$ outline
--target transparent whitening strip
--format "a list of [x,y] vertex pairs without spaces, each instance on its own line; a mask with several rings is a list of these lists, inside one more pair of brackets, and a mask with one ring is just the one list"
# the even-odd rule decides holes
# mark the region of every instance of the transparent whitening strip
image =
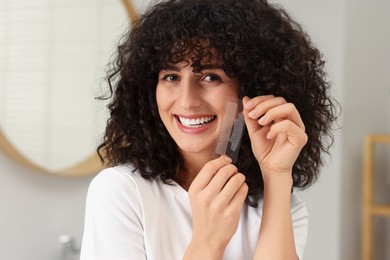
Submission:
[[224,115],[222,119],[222,123],[214,154],[214,157],[218,157],[223,154],[227,155],[231,158],[233,163],[236,163],[238,157],[240,146],[245,124],[244,120],[242,103],[242,99],[229,99],[227,103]]

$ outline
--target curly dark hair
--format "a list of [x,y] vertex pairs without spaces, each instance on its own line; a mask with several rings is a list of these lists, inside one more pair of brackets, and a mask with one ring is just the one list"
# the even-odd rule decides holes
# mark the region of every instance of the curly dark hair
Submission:
[[[192,66],[194,71],[201,70],[204,63],[216,56],[223,64],[222,68],[229,77],[236,77],[240,83],[240,95],[251,97],[269,94],[282,97],[295,105],[300,114],[305,125],[308,141],[302,150],[294,165],[292,174],[294,187],[305,188],[311,185],[318,178],[319,170],[323,163],[322,152],[328,153],[330,147],[333,142],[332,124],[336,119],[337,102],[329,96],[330,83],[326,79],[322,55],[299,25],[286,12],[281,6],[269,4],[264,0],[168,0],[153,5],[135,22],[118,47],[116,57],[108,73],[108,79],[112,101],[108,106],[110,113],[104,138],[98,149],[99,157],[110,166],[130,163],[147,179],[158,177],[165,183],[175,180],[179,171],[184,168],[183,161],[175,143],[167,131],[158,113],[156,99],[156,89],[159,71],[168,65],[178,63],[186,59],[189,53],[193,53]],[[252,206],[256,206],[256,201],[263,191],[262,175],[258,164],[252,152],[248,134],[245,130],[237,163],[238,170],[245,174],[249,190],[246,202]]]

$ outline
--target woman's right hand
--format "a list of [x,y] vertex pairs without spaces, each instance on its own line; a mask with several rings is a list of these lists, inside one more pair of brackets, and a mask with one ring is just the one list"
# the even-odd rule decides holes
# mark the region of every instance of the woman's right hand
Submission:
[[245,181],[245,177],[242,173],[238,173],[238,169],[232,164],[230,158],[224,155],[207,163],[202,169],[192,183],[188,191],[190,201],[192,209],[193,225],[193,233],[191,242],[185,253],[184,259],[221,259],[224,251],[227,245],[236,231],[240,216],[240,212],[248,191],[248,187]]

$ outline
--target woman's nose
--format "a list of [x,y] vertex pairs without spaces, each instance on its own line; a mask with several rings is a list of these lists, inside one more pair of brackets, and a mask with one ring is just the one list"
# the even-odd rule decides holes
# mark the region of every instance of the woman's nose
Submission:
[[179,97],[179,102],[181,107],[185,109],[190,109],[198,107],[201,104],[202,100],[200,90],[201,90],[199,85],[198,87],[198,81],[196,78],[192,77],[183,77],[180,83],[181,84],[180,88]]

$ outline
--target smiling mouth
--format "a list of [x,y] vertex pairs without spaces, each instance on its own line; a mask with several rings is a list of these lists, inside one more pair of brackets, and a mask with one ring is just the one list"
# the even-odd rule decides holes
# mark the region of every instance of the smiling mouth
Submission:
[[202,127],[210,123],[215,120],[216,116],[214,114],[213,116],[209,116],[196,118],[187,118],[179,116],[177,116],[179,122],[184,126],[190,128],[197,128]]

